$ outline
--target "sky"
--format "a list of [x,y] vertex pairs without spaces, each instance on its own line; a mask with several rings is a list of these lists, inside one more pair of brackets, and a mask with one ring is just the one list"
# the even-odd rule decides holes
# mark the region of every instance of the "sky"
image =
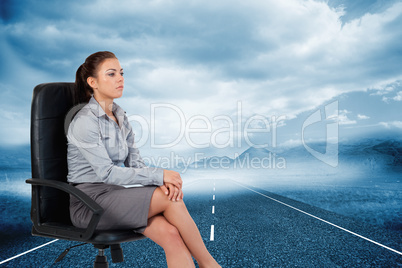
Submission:
[[[124,69],[125,81],[124,96],[116,101],[126,112],[134,128],[138,147],[147,154],[168,155],[172,152],[181,155],[191,155],[195,151],[210,155],[232,155],[243,151],[250,146],[289,146],[302,143],[303,139],[310,141],[325,140],[326,125],[334,122],[338,124],[337,140],[346,140],[370,133],[402,133],[402,1],[362,0],[310,0],[192,1],[127,1],[86,1],[2,0],[0,10],[0,125],[0,145],[28,144],[30,111],[32,91],[37,84],[51,82],[74,82],[76,68],[93,52],[107,50],[115,53]],[[320,115],[318,123],[308,125],[307,120],[314,115]],[[338,108],[330,111],[324,107]]]

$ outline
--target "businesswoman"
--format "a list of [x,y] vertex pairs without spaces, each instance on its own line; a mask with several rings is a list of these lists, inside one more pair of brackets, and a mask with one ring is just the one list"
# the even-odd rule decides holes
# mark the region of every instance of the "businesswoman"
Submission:
[[[115,55],[111,52],[104,51],[91,54],[78,69],[76,73],[75,90],[75,98],[77,103],[87,103],[75,116],[68,129],[68,181],[87,194],[103,207],[104,213],[98,225],[98,229],[130,228],[145,235],[163,248],[166,256],[168,267],[194,267],[193,256],[201,267],[220,267],[207,250],[203,242],[197,227],[187,210],[183,201],[182,180],[178,172],[150,167],[145,165],[134,143],[134,133],[123,110],[113,100],[122,96],[124,87],[123,69]],[[71,196],[70,203],[70,214],[73,224],[78,227],[85,227],[88,223],[91,216],[90,211],[75,198]],[[140,184],[144,187],[129,187]]]

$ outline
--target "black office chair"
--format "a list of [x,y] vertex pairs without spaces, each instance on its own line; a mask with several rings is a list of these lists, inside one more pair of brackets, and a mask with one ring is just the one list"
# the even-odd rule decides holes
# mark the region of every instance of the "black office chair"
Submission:
[[[91,243],[99,250],[93,266],[100,268],[109,266],[103,251],[110,247],[113,262],[120,262],[124,261],[123,255],[120,243],[141,239],[145,237],[130,230],[97,231],[96,227],[103,213],[102,207],[81,191],[67,183],[67,147],[66,132],[70,121],[74,113],[78,111],[81,106],[73,107],[73,83],[48,83],[39,85],[34,88],[31,111],[31,150],[32,178],[25,181],[32,185],[32,195],[31,218],[33,223],[32,234],[38,236]],[[70,193],[82,201],[94,213],[86,229],[77,228],[72,225],[69,214],[69,197]]]

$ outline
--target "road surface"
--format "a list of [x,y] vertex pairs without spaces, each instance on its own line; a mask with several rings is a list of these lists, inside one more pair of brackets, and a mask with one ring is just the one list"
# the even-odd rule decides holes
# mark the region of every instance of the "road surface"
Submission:
[[[244,183],[231,180],[211,180],[190,181],[185,187],[185,201],[190,212],[198,226],[208,249],[223,267],[375,267],[402,267],[402,233],[364,224],[356,220],[271,193],[265,189],[255,188]],[[97,252],[90,244],[69,250],[69,254],[58,264],[52,263],[64,249],[79,243],[28,236],[16,239],[15,243],[7,243],[7,249],[2,248],[1,267],[92,267],[94,258]],[[111,267],[166,267],[163,250],[147,238],[139,241],[122,244],[125,258],[125,263],[112,264],[109,252],[106,253]]]

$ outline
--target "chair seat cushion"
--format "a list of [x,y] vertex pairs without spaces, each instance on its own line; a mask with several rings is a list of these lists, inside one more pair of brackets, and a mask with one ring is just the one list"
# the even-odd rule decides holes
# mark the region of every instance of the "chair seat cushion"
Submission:
[[[73,240],[86,242],[94,244],[118,244],[131,241],[139,240],[145,238],[145,236],[141,234],[129,229],[123,230],[108,230],[96,231],[91,238],[86,240],[81,240],[76,238]],[[58,223],[52,222],[41,224],[47,227],[51,227],[54,231],[53,235],[49,234],[42,234],[33,228],[32,233],[35,235],[47,237],[52,237],[56,238],[58,233],[57,229],[58,230],[63,232],[82,230],[71,225],[66,225]]]
[[100,232],[95,232],[95,233],[91,239],[87,240],[87,242],[95,244],[115,244],[132,241],[139,240],[145,238],[142,234],[134,232],[135,231],[129,230],[114,230],[104,231],[104,230]]

